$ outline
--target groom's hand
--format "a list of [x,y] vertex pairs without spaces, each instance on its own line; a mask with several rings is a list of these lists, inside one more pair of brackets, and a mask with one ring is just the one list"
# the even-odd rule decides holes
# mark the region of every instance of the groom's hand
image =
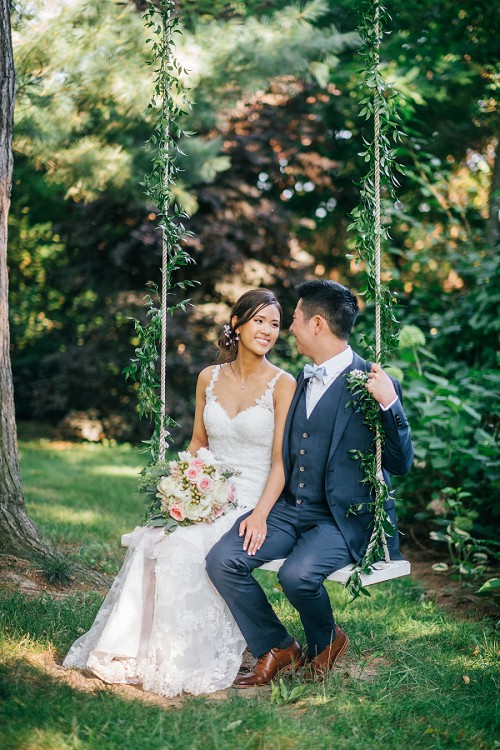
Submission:
[[382,407],[387,407],[397,399],[397,394],[395,388],[391,379],[378,364],[373,363],[366,384],[366,388],[376,401],[380,403]]
[[254,555],[261,547],[266,537],[267,531],[267,526],[266,519],[254,511],[241,522],[239,528],[239,536],[244,537],[243,542],[243,550],[248,552],[249,555]]

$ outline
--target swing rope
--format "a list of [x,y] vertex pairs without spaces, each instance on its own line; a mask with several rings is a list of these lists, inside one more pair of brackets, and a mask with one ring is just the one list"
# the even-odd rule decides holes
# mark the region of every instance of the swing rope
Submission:
[[[164,462],[166,453],[168,432],[166,426],[166,367],[167,345],[167,303],[169,278],[168,273],[169,243],[165,225],[169,208],[170,184],[170,169],[171,163],[169,151],[170,125],[170,110],[167,104],[170,93],[170,87],[169,76],[166,76],[163,100],[163,113],[165,125],[164,135],[165,165],[163,175],[163,185],[164,205],[160,207],[163,215],[162,237],[161,300],[161,334],[160,357],[160,423],[159,446],[159,461]],[[171,44],[171,4],[168,2],[166,12],[163,16],[164,33],[167,53],[170,54]],[[170,63],[168,56],[164,63],[168,69]]]
[[[381,183],[380,176],[381,172],[380,155],[380,106],[379,97],[375,95],[374,109],[374,230],[375,261],[374,268],[375,290],[375,357],[377,365],[381,363],[382,341],[381,336]],[[379,428],[377,428],[375,441],[376,447],[376,467],[377,479],[381,482],[385,482],[382,470],[382,441]],[[378,70],[379,64],[380,32],[379,7],[378,0],[375,0],[374,5],[375,34],[376,44],[374,52],[375,63]],[[385,532],[382,541],[385,562],[391,562]]]

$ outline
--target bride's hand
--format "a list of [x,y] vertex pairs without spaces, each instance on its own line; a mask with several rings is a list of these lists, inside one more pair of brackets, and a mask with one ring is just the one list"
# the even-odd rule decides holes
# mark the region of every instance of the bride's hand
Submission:
[[253,512],[241,522],[239,528],[239,537],[244,536],[243,545],[243,550],[248,552],[249,555],[254,555],[261,547],[265,540],[267,532],[267,527],[266,518],[255,512]]

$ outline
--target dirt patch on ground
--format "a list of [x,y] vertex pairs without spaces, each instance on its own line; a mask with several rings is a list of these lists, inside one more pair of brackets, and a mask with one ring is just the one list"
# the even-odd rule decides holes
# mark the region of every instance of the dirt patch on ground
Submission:
[[46,592],[58,599],[62,599],[79,592],[102,590],[103,595],[114,580],[109,576],[109,586],[104,586],[100,589],[94,584],[73,580],[70,585],[51,583],[44,577],[43,572],[36,564],[10,555],[0,555],[0,591],[11,592],[16,591],[28,595],[36,595]]
[[451,579],[447,573],[437,573],[432,570],[432,562],[420,561],[416,560],[411,562],[412,568],[412,575],[425,590],[425,597],[432,600],[447,613],[459,618],[477,620],[490,619],[494,622],[500,622],[500,607],[489,597],[477,596],[475,593],[479,588],[484,580],[477,580],[464,583]]
[[[88,693],[100,693],[108,691],[127,700],[139,701],[145,704],[159,706],[163,708],[179,708],[190,696],[177,696],[168,698],[152,693],[145,692],[140,685],[109,684],[101,680],[90,672],[66,669],[56,662],[52,651],[47,651],[39,654],[30,654],[25,657],[28,662],[37,668],[43,670],[46,674],[76,690]],[[203,697],[208,700],[217,701],[228,699],[230,691],[224,690]]]
[[414,545],[402,547],[402,554],[411,562],[411,576],[425,591],[425,597],[433,601],[447,613],[462,619],[478,620],[489,619],[494,623],[500,623],[500,607],[492,597],[479,596],[475,593],[480,587],[484,581],[499,574],[492,571],[480,578],[456,580],[452,578],[449,572],[437,572],[432,569],[434,563],[447,561],[447,556],[421,546]]

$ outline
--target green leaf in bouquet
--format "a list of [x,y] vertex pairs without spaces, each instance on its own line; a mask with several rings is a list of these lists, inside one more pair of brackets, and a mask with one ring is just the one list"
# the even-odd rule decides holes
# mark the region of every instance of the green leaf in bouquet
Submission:
[[170,533],[174,531],[178,526],[179,524],[176,520],[172,518],[164,519],[162,526],[163,524],[165,532],[166,533]]

